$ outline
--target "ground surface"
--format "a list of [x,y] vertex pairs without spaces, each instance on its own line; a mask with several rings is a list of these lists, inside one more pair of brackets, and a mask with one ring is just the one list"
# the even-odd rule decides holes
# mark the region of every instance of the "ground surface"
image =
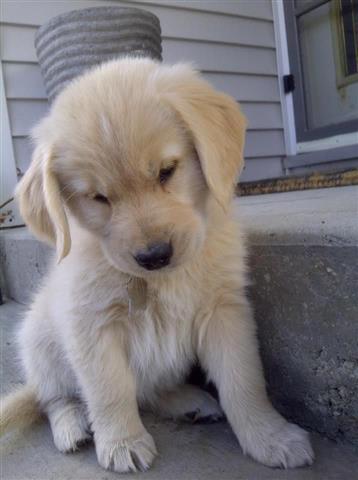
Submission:
[[[209,425],[179,425],[169,422],[164,422],[147,415],[143,421],[155,439],[159,454],[151,470],[143,474],[122,476],[128,480],[132,478],[156,480],[291,480],[358,480],[358,452],[349,446],[335,443],[313,434],[313,442],[317,458],[313,467],[289,471],[273,470],[260,465],[243,455],[227,422]],[[48,423],[42,422],[25,431],[6,435],[0,440],[1,454],[0,480],[101,480],[118,478],[119,475],[101,470],[96,461],[93,445],[89,445],[77,453],[66,455],[60,453],[54,448]],[[8,303],[0,307],[1,349],[1,379],[2,393],[10,390],[21,378],[15,357],[14,338],[13,333],[25,307],[12,303]]]

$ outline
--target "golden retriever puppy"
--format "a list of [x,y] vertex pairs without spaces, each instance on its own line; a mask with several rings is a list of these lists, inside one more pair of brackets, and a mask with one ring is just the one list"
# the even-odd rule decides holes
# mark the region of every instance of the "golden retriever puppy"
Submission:
[[[288,422],[274,410],[267,396],[257,343],[255,322],[246,295],[245,239],[230,209],[237,176],[243,165],[245,120],[236,102],[224,94],[217,92],[187,65],[164,66],[147,59],[124,59],[105,64],[75,80],[59,95],[49,114],[35,130],[36,147],[31,165],[17,189],[22,215],[34,234],[56,246],[58,258],[53,264],[26,317],[19,335],[20,350],[28,384],[3,402],[3,429],[30,421],[38,411],[45,412],[49,418],[56,447],[63,452],[75,450],[93,432],[98,461],[104,468],[122,472],[149,469],[156,454],[155,442],[142,423],[138,408],[149,408],[177,420],[195,412],[195,417],[220,417],[223,409],[245,453],[268,466],[295,467],[312,463],[313,455],[307,433]],[[197,357],[218,389],[221,406],[208,394],[195,387],[183,384],[186,373]]]

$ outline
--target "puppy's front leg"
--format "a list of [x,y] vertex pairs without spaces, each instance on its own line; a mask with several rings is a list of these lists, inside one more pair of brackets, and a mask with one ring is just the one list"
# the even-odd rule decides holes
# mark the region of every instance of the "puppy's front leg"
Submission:
[[313,463],[313,453],[307,433],[296,425],[288,423],[272,406],[267,396],[256,336],[256,326],[249,306],[243,298],[242,304],[225,303],[217,306],[215,312],[208,322],[207,327],[200,339],[199,346],[199,356],[203,365],[208,371],[211,378],[217,385],[221,404],[234,431],[238,438],[244,452],[249,454],[258,461],[272,467],[296,467]]
[[125,349],[123,333],[120,325],[114,323],[96,329],[92,329],[91,333],[75,335],[77,341],[71,348],[76,370],[87,402],[93,431],[98,461],[102,467],[120,472],[143,470],[148,469],[156,454],[155,444],[151,436],[145,429],[140,418],[137,404],[135,379],[129,367]]

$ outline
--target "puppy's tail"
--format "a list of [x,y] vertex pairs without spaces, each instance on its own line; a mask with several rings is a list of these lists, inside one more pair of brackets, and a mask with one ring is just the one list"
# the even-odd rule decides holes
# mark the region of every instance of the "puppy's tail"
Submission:
[[0,399],[0,436],[11,430],[20,429],[24,428],[39,419],[41,415],[35,392],[29,385],[24,385],[8,395]]

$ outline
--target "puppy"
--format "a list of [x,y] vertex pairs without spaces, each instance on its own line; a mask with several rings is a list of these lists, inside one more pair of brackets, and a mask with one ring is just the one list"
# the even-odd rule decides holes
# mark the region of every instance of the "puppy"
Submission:
[[[56,246],[57,256],[25,319],[19,335],[20,352],[26,374],[26,386],[3,401],[2,430],[32,421],[39,411],[48,415],[56,447],[63,452],[73,451],[93,433],[98,461],[102,467],[120,472],[144,470],[150,467],[156,454],[155,441],[142,424],[139,408],[147,408],[179,420],[194,412],[196,418],[211,416],[218,419],[222,408],[244,451],[258,461],[272,467],[298,467],[312,462],[313,454],[306,432],[289,423],[274,410],[268,399],[257,344],[255,322],[246,295],[245,240],[239,226],[233,219],[230,206],[237,177],[243,165],[245,120],[235,100],[216,91],[187,65],[164,66],[147,59],[124,59],[105,64],[75,80],[59,95],[49,114],[35,129],[36,147],[31,165],[16,190],[23,218],[36,236]],[[197,358],[218,389],[221,407],[207,393],[183,383],[189,367]]]

